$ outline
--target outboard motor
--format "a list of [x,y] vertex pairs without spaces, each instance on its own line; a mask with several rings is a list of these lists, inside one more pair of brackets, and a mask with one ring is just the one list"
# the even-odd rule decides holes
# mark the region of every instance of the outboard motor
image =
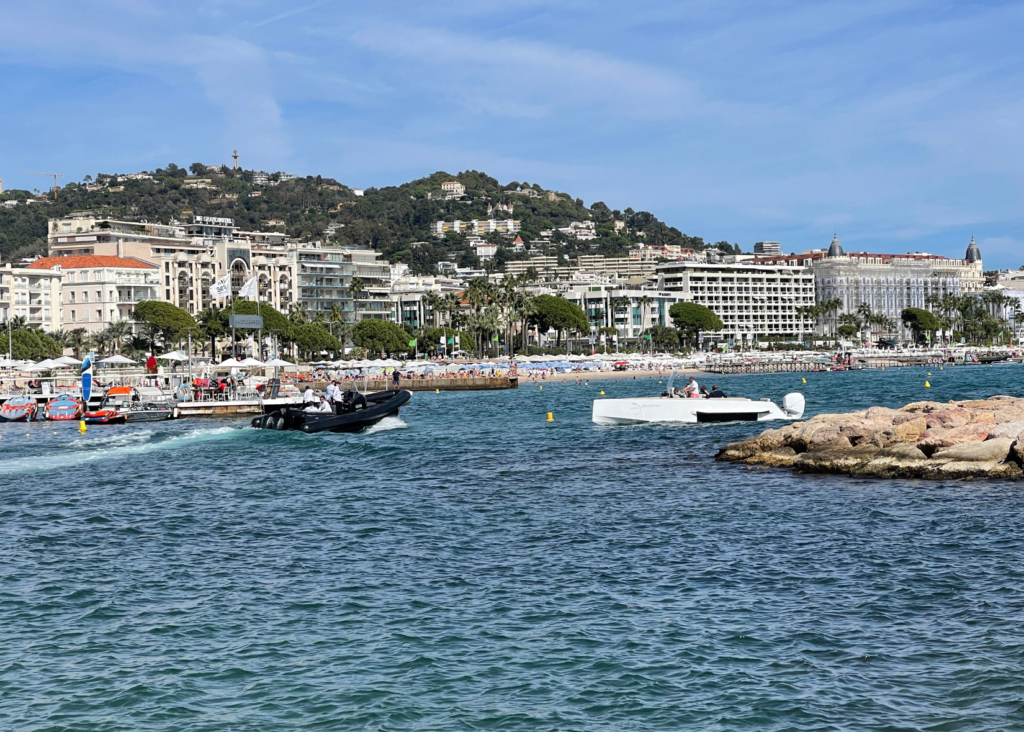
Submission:
[[784,396],[782,406],[782,410],[785,415],[792,419],[800,419],[805,409],[805,400],[802,394],[798,393],[790,393]]

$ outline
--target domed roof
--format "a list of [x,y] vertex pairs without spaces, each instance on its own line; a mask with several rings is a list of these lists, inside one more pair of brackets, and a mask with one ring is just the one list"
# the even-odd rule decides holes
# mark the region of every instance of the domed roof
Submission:
[[844,252],[840,242],[838,239],[837,234],[834,234],[834,237],[830,245],[827,257],[833,257],[844,256]]
[[970,263],[981,262],[982,258],[980,250],[974,240],[973,235],[967,249],[965,258]]

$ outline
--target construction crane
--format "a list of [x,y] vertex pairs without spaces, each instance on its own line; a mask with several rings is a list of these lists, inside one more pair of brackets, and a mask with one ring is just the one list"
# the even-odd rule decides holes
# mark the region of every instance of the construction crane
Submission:
[[65,177],[64,174],[35,172],[23,171],[23,174],[41,175],[48,176],[52,176],[54,180],[53,189],[55,201],[57,197],[57,192],[59,189],[57,183],[57,177]]

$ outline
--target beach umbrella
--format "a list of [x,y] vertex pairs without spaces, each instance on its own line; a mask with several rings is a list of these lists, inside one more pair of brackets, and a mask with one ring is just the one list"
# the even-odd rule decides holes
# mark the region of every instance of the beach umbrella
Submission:
[[236,368],[240,365],[239,361],[233,358],[229,358],[214,367],[218,369],[223,369]]
[[70,366],[75,366],[79,365],[83,362],[70,356],[62,356],[54,361]]
[[237,363],[237,367],[264,367],[266,364],[263,362],[251,357],[248,357]]
[[295,369],[297,368],[296,364],[280,359],[275,358],[263,364],[268,367],[283,368],[290,368]]
[[156,357],[158,359],[165,360],[180,361],[184,361],[188,358],[179,351],[174,351],[163,354]]
[[116,355],[98,361],[97,363],[105,365],[119,365],[136,364],[137,362],[121,355]]
[[32,372],[49,370],[63,366],[63,364],[58,364],[48,359],[24,368],[23,370]]

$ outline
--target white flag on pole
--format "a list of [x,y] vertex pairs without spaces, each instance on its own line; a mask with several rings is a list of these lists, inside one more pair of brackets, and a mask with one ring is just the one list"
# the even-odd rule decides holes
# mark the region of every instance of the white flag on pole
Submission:
[[217,298],[230,297],[231,293],[230,274],[227,274],[218,279],[214,284],[210,286],[209,290],[211,298]]
[[239,297],[248,298],[256,298],[258,291],[258,277],[254,276],[245,282],[239,291]]

